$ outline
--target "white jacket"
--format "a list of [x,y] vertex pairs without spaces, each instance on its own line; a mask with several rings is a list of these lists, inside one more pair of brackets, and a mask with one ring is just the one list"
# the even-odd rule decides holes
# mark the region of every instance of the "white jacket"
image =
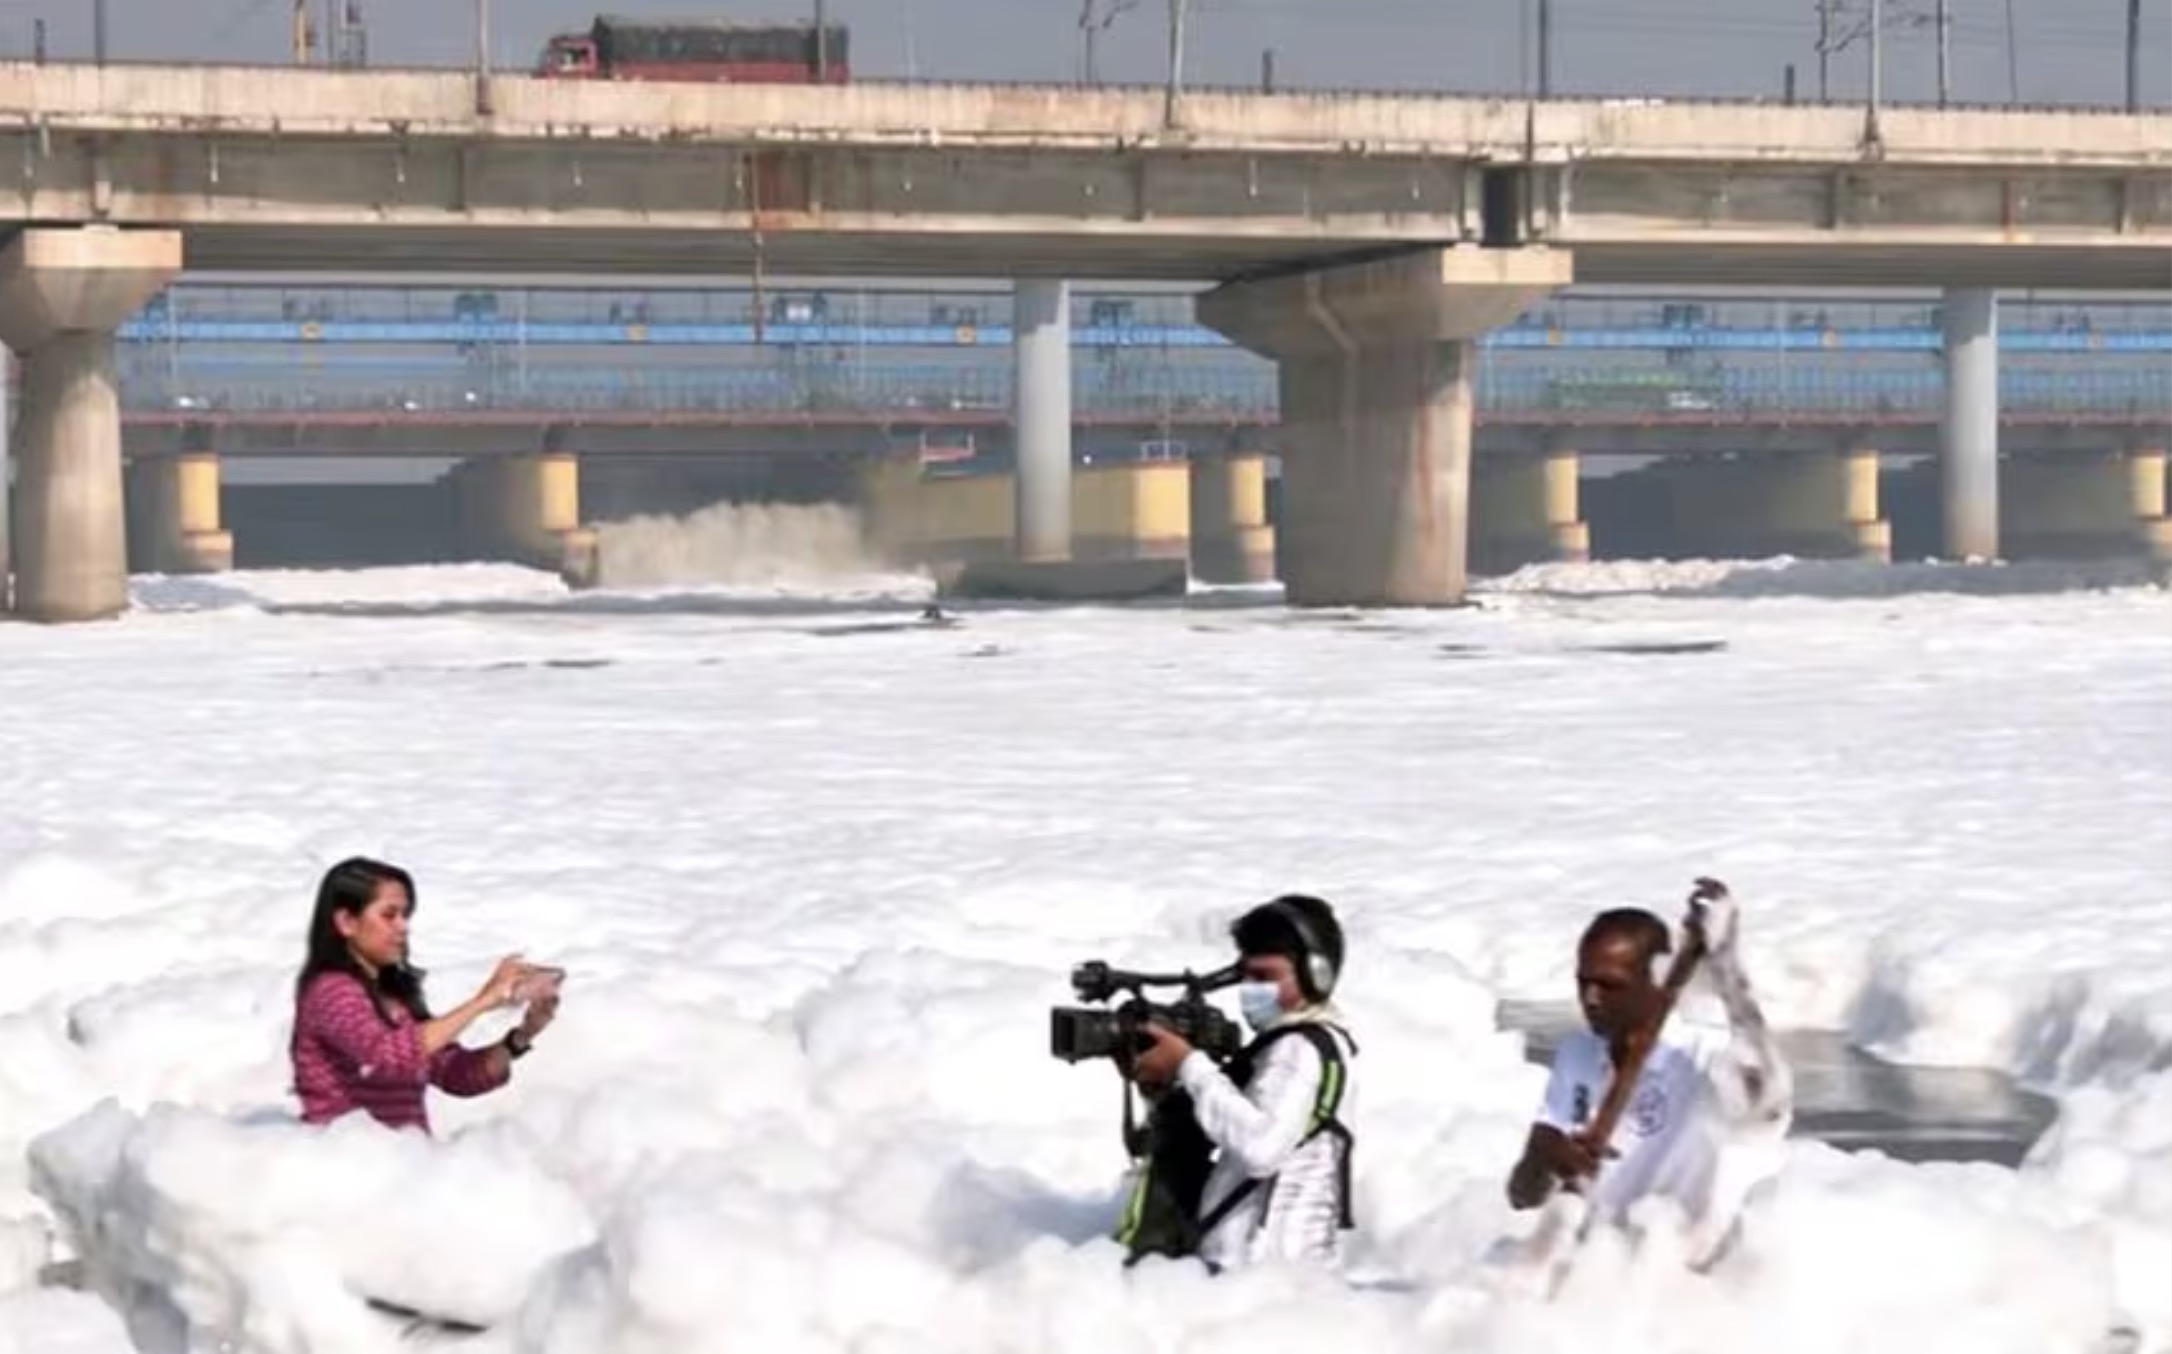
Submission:
[[[1323,1132],[1300,1144],[1311,1123],[1321,1084],[1324,1063],[1308,1038],[1293,1035],[1277,1039],[1263,1054],[1246,1089],[1240,1091],[1206,1054],[1194,1051],[1179,1067],[1176,1081],[1191,1097],[1200,1127],[1219,1150],[1200,1205],[1206,1217],[1248,1177],[1263,1181],[1202,1240],[1199,1256],[1217,1269],[1230,1269],[1265,1260],[1290,1260],[1334,1266],[1342,1261],[1340,1169],[1344,1145],[1335,1134]],[[1354,1046],[1342,1029],[1329,1027],[1344,1051],[1343,1082],[1337,1120],[1351,1126],[1355,1097]],[[1287,1015],[1277,1026],[1302,1019],[1328,1023],[1334,1018],[1320,1007]]]
[[[1609,1144],[1614,1152],[1588,1190],[1587,1201],[1596,1222],[1619,1223],[1647,1196],[1670,1198],[1688,1218],[1687,1248],[1692,1266],[1710,1265],[1726,1248],[1753,1192],[1779,1170],[1795,1109],[1792,1071],[1754,996],[1739,954],[1731,899],[1713,904],[1713,943],[1699,970],[1699,980],[1718,994],[1727,1021],[1723,1030],[1680,1019],[1669,1023],[1640,1073],[1628,1106]],[[1606,1042],[1587,1030],[1565,1037],[1555,1054],[1538,1121],[1572,1135],[1587,1126],[1615,1076]]]

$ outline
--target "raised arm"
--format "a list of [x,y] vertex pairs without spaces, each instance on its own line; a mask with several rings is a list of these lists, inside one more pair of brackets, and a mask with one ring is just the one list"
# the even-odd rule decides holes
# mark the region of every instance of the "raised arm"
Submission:
[[1727,1118],[1739,1122],[1786,1122],[1793,1114],[1793,1074],[1756,999],[1742,962],[1739,945],[1739,907],[1724,886],[1713,881],[1703,890],[1702,929],[1706,952],[1700,971],[1721,1001],[1731,1037],[1706,1068]]

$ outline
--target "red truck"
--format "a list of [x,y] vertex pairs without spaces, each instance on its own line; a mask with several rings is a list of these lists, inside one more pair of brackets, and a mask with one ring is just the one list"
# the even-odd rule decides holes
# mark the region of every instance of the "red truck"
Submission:
[[694,81],[737,83],[840,84],[849,81],[849,29],[843,25],[752,23],[733,21],[655,21],[599,16],[586,32],[561,34],[548,41],[538,72],[547,78]]

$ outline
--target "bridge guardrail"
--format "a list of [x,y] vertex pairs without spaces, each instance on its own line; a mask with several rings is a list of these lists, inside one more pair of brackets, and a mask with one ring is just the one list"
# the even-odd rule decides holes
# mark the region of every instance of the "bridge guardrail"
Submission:
[[[447,411],[483,409],[557,411],[652,409],[680,411],[799,413],[916,411],[984,415],[1011,407],[1009,368],[904,364],[848,367],[568,367],[453,369],[392,363],[315,371],[307,383],[271,382],[250,366],[201,363],[170,369],[133,364],[123,372],[122,403],[134,410]],[[1870,417],[1937,412],[1943,405],[1945,383],[1938,368],[1825,368],[1808,364],[1674,371],[1652,367],[1485,365],[1475,391],[1481,408],[1508,411],[1640,415],[1735,413],[1780,416],[1792,411],[1859,412]],[[1087,361],[1074,369],[1073,401],[1081,413],[1176,417],[1263,417],[1276,409],[1276,379],[1265,364],[1103,368]],[[2172,417],[2172,365],[2104,368],[2006,363],[2001,369],[2001,401],[2007,409]]]
[[[1003,291],[918,291],[808,285],[690,291],[612,292],[576,289],[194,286],[171,287],[120,331],[125,344],[285,343],[319,345],[420,344],[530,346],[1004,347],[1011,343],[1011,297]],[[1729,351],[1935,351],[1941,343],[1936,299],[1759,296],[1693,299],[1659,294],[1550,297],[1482,341],[1490,349],[1703,349]],[[2172,304],[2149,300],[2085,301],[2022,298],[2001,303],[2001,345],[2013,352],[2172,352]],[[1177,292],[1079,291],[1073,297],[1073,344],[1088,348],[1230,350],[1227,341],[1191,321],[1189,296]]]

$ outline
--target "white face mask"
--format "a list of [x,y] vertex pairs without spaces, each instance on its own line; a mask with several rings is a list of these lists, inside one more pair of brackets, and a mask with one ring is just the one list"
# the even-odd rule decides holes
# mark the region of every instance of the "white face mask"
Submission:
[[1238,1000],[1240,1011],[1245,1021],[1255,1032],[1263,1030],[1283,1014],[1279,984],[1269,982],[1245,982],[1238,987]]

